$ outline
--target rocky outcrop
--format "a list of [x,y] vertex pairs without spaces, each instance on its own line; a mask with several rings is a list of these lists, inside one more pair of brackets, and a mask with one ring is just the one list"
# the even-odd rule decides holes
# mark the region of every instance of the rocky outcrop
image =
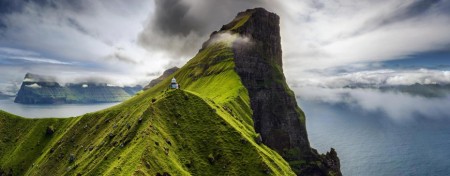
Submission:
[[178,70],[180,69],[177,67],[172,67],[172,68],[165,70],[162,75],[157,78],[152,80],[148,85],[144,87],[144,90],[146,90],[156,85],[174,73]]
[[136,93],[140,87],[125,87],[109,86],[105,83],[79,83],[75,84],[71,83],[65,86],[61,86],[54,78],[48,76],[44,76],[28,73],[27,73],[14,101],[15,103],[30,104],[54,104],[77,103],[97,103],[118,102],[126,100]]
[[[233,49],[235,61],[235,69],[241,78],[242,82],[247,89],[251,100],[251,107],[253,111],[253,115],[254,125],[256,132],[261,134],[263,143],[276,150],[287,160],[291,163],[291,167],[299,174],[323,175],[336,174],[340,175],[339,166],[339,160],[334,149],[326,155],[320,155],[311,148],[309,142],[305,125],[305,115],[298,106],[293,92],[289,88],[284,77],[282,65],[282,55],[280,31],[279,24],[280,20],[278,15],[269,12],[261,8],[256,8],[239,13],[235,19],[228,24],[223,26],[220,31],[212,34],[213,35],[225,33],[239,34],[239,38],[243,38],[245,40],[236,40],[233,44]],[[322,163],[320,167],[316,163],[317,161]]]

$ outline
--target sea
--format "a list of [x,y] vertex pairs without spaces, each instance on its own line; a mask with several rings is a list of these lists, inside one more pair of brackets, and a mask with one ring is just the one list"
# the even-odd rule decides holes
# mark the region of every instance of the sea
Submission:
[[[402,122],[394,121],[385,114],[374,112],[368,112],[343,104],[332,104],[308,100],[298,99],[299,105],[307,115],[306,123],[309,139],[312,147],[323,153],[329,151],[331,147],[335,148],[340,159],[341,168],[343,175],[356,176],[443,176],[450,175],[450,119],[445,117],[436,119],[420,118],[412,121]],[[71,117],[104,109],[115,105],[119,103],[90,104],[34,105],[15,104],[11,98],[7,100],[0,100],[0,109],[18,115],[29,118],[64,117]]]
[[343,175],[355,176],[445,176],[450,175],[450,121],[448,117],[434,119],[424,118],[420,118],[403,122],[393,120],[383,113],[379,112],[368,112],[343,104],[334,104],[303,100],[299,100],[299,104],[305,112],[307,117],[306,121],[309,140],[312,147],[323,153],[330,150],[331,147],[335,148],[340,159],[341,169]]
[[14,103],[14,99],[5,99],[0,101],[0,110],[1,110],[17,115],[28,118],[39,118],[62,117],[72,117],[82,115],[87,113],[92,112],[98,111],[118,104],[120,103],[110,103],[88,104],[67,104],[45,105],[30,105]]

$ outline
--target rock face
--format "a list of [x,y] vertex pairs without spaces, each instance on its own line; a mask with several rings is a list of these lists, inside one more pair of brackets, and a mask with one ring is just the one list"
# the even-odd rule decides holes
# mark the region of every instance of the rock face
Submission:
[[24,80],[14,102],[25,104],[53,104],[76,103],[95,103],[118,102],[126,100],[140,90],[141,86],[133,87],[125,87],[125,88],[114,86],[109,86],[105,83],[87,83],[67,84],[66,86],[62,86],[54,79],[55,78],[28,73],[25,76]]
[[178,70],[180,69],[177,67],[172,67],[172,68],[165,70],[162,75],[157,78],[152,80],[148,85],[144,87],[144,90],[146,90],[154,86],[162,81],[166,78],[174,73]]
[[[0,170],[0,174],[25,175],[250,175],[340,175],[337,154],[333,149],[326,154],[321,155],[309,147],[302,112],[295,102],[294,96],[287,86],[281,68],[281,50],[277,16],[262,9],[253,9],[242,13],[229,25],[224,26],[221,31],[215,32],[197,55],[178,71],[173,74],[183,89],[166,89],[172,80],[169,76],[160,83],[129,100],[108,109],[73,118],[53,118],[29,119],[18,117],[0,110],[0,159]],[[35,88],[49,86],[37,81],[25,84]],[[62,87],[54,83],[47,83],[56,87]]]
[[[305,125],[305,115],[298,106],[293,92],[289,88],[284,77],[282,65],[282,55],[280,31],[279,24],[280,20],[278,15],[269,12],[261,8],[256,8],[239,13],[235,19],[228,24],[223,26],[220,31],[212,34],[213,35],[227,33],[238,34],[242,40],[236,40],[233,44],[233,49],[235,61],[235,69],[249,93],[253,113],[254,127],[257,133],[260,133],[264,144],[265,144],[279,152],[287,160],[291,163],[291,167],[299,174],[325,175],[330,174],[340,174],[339,167],[339,160],[334,149],[325,157],[319,155],[316,151],[311,149],[309,142]],[[314,165],[297,165],[294,163],[316,161],[322,162],[325,167],[321,167]]]

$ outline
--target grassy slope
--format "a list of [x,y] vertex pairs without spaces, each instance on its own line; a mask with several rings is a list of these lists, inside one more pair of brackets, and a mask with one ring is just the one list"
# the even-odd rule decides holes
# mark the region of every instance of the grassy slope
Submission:
[[[264,145],[255,143],[256,134],[254,131],[248,94],[234,70],[233,54],[228,43],[215,43],[203,50],[182,68],[174,74],[183,90],[166,90],[170,77],[154,87],[117,106],[101,111],[84,115],[80,117],[65,119],[25,119],[4,113],[0,113],[0,169],[7,172],[11,169],[15,174],[42,175],[82,174],[87,175],[153,175],[166,172],[175,175],[261,175],[268,173],[275,175],[294,175],[288,164],[275,152]],[[55,126],[56,132],[51,135],[44,134],[47,126]]]

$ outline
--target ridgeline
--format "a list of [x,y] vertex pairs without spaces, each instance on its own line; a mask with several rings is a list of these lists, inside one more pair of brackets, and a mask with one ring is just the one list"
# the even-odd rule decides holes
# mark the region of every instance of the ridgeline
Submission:
[[[214,32],[196,56],[180,69],[149,89],[116,106],[100,111],[73,118],[61,118],[27,119],[0,111],[0,175],[172,175],[340,175],[338,158],[334,150],[324,155],[318,154],[315,150],[310,148],[306,132],[304,114],[295,102],[294,94],[287,86],[282,70],[280,37],[278,16],[263,9],[259,8],[241,12],[231,23],[224,25],[220,31]],[[172,77],[176,77],[182,89],[167,89]]]

